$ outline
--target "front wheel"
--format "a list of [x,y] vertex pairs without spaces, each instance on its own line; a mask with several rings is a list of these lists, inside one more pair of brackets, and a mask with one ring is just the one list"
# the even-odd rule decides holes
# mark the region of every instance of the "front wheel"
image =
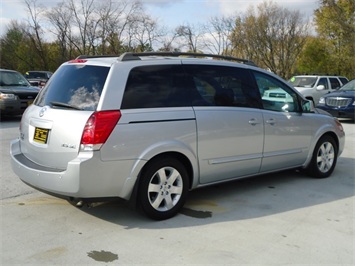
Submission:
[[148,164],[142,174],[139,189],[139,195],[140,203],[144,212],[151,218],[157,220],[162,220],[170,218],[177,214],[184,204],[188,193],[188,175],[186,169],[182,163],[173,158],[161,158],[153,161]]
[[337,147],[336,143],[332,137],[328,136],[323,136],[318,142],[313,153],[312,159],[309,165],[306,170],[309,175],[319,178],[323,178],[327,177],[331,175],[335,167],[337,160]]

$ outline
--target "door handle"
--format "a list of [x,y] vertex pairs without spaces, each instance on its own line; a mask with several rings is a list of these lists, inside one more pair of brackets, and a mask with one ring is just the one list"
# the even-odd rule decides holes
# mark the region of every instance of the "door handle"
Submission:
[[271,118],[267,120],[266,119],[266,123],[272,125],[274,125],[276,122],[276,120],[272,118]]
[[253,118],[248,121],[250,125],[256,126],[254,125],[259,124],[259,121],[257,119]]

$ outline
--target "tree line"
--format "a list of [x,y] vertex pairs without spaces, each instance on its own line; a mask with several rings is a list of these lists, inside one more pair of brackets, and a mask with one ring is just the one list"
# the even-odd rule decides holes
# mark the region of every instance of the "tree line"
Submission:
[[29,70],[46,70],[55,71],[60,64],[81,55],[119,55],[126,52],[170,51],[200,52],[240,57],[254,61],[259,66],[275,73],[286,79],[295,74],[311,74],[315,73],[344,75],[350,79],[355,78],[355,0],[319,0],[319,6],[314,12],[314,18],[311,22],[299,11],[291,11],[278,5],[271,0],[267,0],[256,6],[251,5],[246,12],[239,15],[212,17],[204,23],[200,24],[185,23],[173,29],[169,28],[147,13],[141,0],[63,0],[54,7],[41,7],[36,0],[23,0],[28,14],[28,21],[12,20],[0,40],[1,68],[14,69],[23,73]]

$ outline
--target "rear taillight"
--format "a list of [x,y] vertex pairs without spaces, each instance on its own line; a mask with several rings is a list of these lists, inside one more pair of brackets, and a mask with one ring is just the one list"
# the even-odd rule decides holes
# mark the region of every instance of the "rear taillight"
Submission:
[[116,110],[112,111],[101,111],[93,113],[88,120],[84,128],[81,140],[81,150],[91,151],[94,150],[99,150],[104,143],[105,143],[121,116],[120,111]]

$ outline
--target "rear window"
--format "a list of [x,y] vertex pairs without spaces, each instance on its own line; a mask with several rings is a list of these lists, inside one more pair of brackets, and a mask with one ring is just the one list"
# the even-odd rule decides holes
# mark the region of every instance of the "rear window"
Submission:
[[47,105],[56,108],[68,108],[82,110],[96,110],[110,67],[83,65],[66,65],[59,68],[49,81],[47,85],[40,93],[36,99],[35,104],[39,106],[43,106]]

